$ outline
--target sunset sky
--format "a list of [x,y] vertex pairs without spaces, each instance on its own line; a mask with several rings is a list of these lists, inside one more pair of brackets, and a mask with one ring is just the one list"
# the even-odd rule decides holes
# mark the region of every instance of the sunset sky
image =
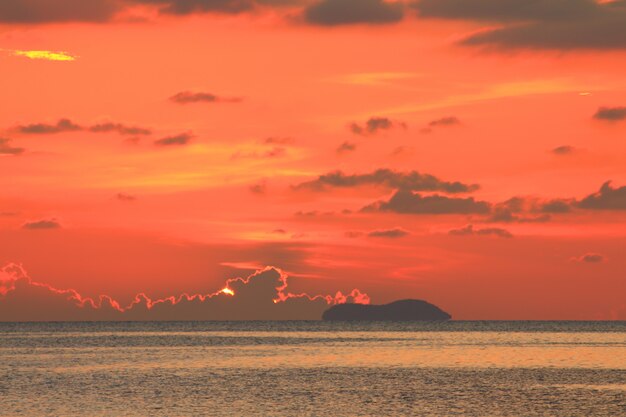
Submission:
[[[139,292],[154,300],[187,293],[237,298],[220,292],[232,278],[270,275],[270,291],[288,275],[291,294],[323,295],[310,303],[342,302],[355,289],[356,300],[380,304],[403,298],[427,299],[459,319],[626,319],[626,1],[560,0],[135,0],[1,0],[0,5],[0,265],[7,265],[0,275],[0,321],[45,317],[59,289],[97,300],[103,294],[123,306],[131,304]],[[26,295],[35,282],[51,294]],[[283,318],[302,317],[285,308]],[[265,308],[251,300],[246,310]],[[74,307],[76,296],[61,295]]]

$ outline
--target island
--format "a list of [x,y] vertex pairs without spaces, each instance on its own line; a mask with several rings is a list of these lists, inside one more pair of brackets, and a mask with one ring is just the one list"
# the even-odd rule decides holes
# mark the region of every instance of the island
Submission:
[[323,313],[322,318],[325,321],[446,321],[451,319],[451,315],[434,305],[422,300],[407,299],[397,301],[383,305],[343,304],[334,305]]

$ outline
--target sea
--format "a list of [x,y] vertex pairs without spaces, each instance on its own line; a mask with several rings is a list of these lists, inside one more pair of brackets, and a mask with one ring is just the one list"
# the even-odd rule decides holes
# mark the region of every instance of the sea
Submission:
[[451,321],[436,323],[281,322],[0,323],[0,416],[463,416],[626,416],[626,322],[549,322]]

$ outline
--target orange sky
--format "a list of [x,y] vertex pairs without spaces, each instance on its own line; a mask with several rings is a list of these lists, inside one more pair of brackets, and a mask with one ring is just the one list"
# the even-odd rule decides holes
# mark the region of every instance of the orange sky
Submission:
[[[545,0],[524,11],[516,0],[474,0],[474,9],[457,0],[386,3],[382,0],[249,1],[219,0],[96,0],[88,5],[76,0],[59,0],[58,9],[50,9],[44,0],[9,0],[0,7],[0,187],[0,264],[20,263],[32,279],[59,288],[72,288],[90,298],[106,293],[126,304],[140,291],[156,298],[185,293],[209,294],[219,290],[227,278],[247,275],[271,265],[291,275],[290,288],[314,294],[348,293],[355,287],[367,293],[375,304],[409,297],[428,300],[461,319],[626,319],[626,58],[626,8],[621,1],[599,5],[590,0],[574,0],[553,5]],[[45,311],[45,302],[31,308]],[[342,175],[319,177],[340,170]]]

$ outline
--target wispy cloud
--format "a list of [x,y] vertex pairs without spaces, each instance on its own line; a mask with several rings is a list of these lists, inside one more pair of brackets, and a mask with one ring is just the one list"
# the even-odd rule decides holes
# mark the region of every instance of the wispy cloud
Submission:
[[32,50],[8,50],[12,55],[24,57],[34,60],[63,61],[75,61],[78,57],[63,51]]

